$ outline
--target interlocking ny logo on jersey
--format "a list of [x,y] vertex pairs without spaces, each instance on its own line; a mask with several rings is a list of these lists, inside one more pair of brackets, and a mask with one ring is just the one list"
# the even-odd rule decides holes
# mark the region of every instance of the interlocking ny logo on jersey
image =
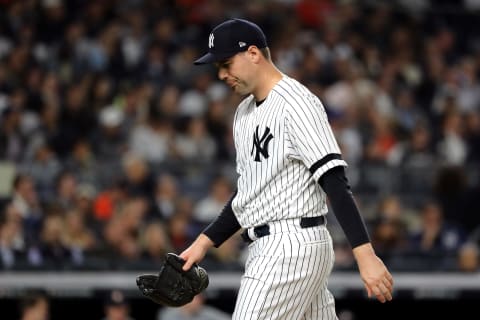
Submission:
[[261,138],[259,136],[259,126],[257,125],[255,132],[253,136],[253,145],[251,153],[252,157],[253,156],[255,151],[255,155],[254,159],[257,163],[261,161],[260,156],[261,154],[266,160],[269,156],[268,151],[268,146],[270,142],[273,138],[274,137],[271,132],[270,134],[270,130],[267,126]]

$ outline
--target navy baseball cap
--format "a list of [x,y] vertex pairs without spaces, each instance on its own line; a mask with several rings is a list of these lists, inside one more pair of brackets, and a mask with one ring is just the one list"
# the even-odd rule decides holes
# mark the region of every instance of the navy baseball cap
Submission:
[[259,26],[252,22],[242,19],[231,19],[220,24],[215,27],[210,34],[208,42],[209,52],[193,62],[196,65],[207,64],[221,61],[229,58],[240,52],[246,51],[250,45],[254,45],[259,48],[263,48],[267,47],[266,36]]

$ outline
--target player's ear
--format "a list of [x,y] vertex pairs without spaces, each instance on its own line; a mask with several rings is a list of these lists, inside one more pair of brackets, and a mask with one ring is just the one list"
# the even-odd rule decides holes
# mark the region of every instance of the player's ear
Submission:
[[251,45],[247,50],[246,54],[252,62],[257,63],[260,61],[261,57],[261,52],[257,46]]

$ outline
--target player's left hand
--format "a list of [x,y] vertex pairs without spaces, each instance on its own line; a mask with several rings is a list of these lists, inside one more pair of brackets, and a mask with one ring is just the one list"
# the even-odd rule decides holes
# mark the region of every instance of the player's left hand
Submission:
[[383,262],[375,253],[370,243],[353,248],[353,252],[357,262],[362,280],[363,280],[369,298],[374,296],[382,303],[392,300],[393,288],[394,280],[393,282],[393,277],[386,267]]

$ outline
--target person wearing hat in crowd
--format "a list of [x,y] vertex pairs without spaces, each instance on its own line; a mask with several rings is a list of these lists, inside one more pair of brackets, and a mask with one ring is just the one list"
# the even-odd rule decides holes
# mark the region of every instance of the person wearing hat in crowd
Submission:
[[130,307],[128,302],[123,292],[119,290],[112,290],[108,295],[105,301],[104,306],[104,311],[105,317],[101,320],[136,320],[130,316]]

